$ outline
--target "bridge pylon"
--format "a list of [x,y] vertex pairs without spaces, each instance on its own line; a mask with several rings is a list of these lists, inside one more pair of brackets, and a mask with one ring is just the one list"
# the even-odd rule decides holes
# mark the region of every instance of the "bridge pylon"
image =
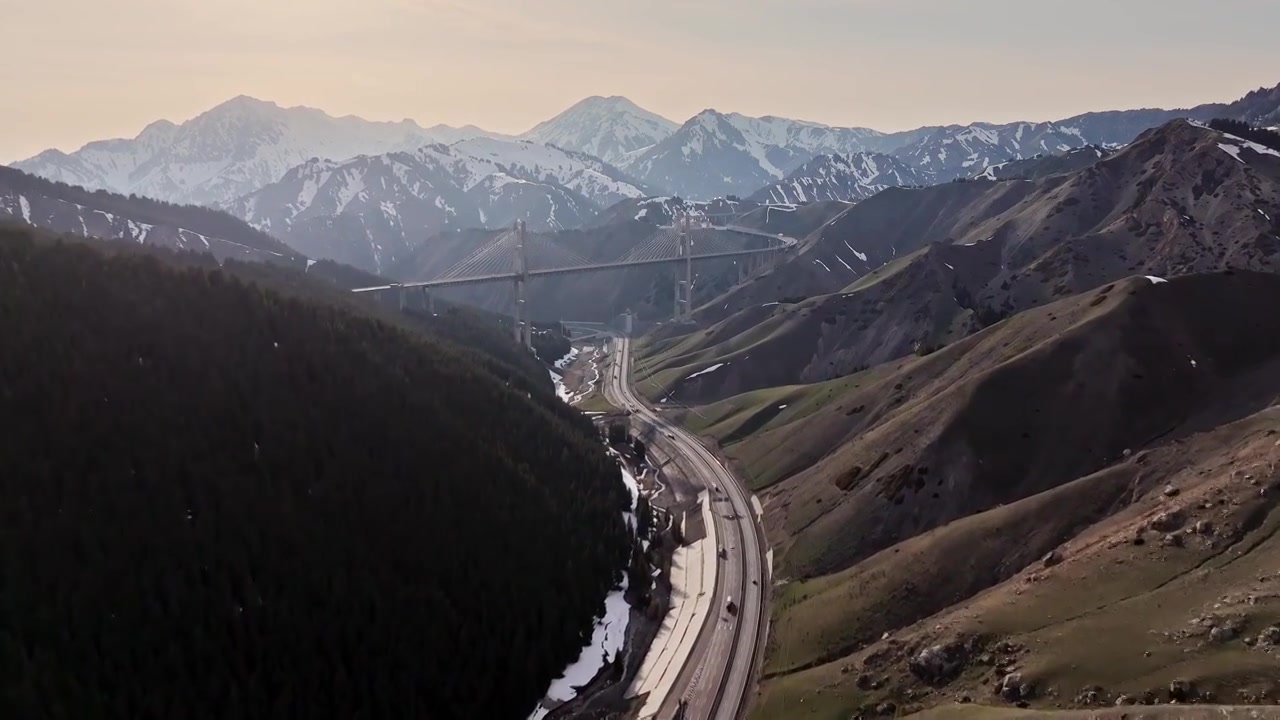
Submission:
[[690,216],[686,213],[676,219],[676,225],[679,233],[678,252],[678,257],[683,258],[683,279],[678,268],[676,272],[674,319],[688,318],[691,314],[692,308],[692,241],[690,229],[691,221]]
[[514,336],[515,342],[528,348],[532,347],[532,336],[525,295],[528,272],[526,234],[526,225],[523,219],[515,222],[514,230],[516,239],[516,251],[514,255]]

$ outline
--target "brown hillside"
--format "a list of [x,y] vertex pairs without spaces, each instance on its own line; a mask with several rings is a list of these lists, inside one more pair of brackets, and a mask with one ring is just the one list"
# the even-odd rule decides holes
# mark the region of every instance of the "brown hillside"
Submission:
[[[1079,172],[1034,180],[964,182],[916,190],[891,190],[858,204],[813,234],[795,257],[698,311],[699,328],[673,328],[660,335],[649,366],[666,392],[680,399],[704,401],[771,385],[821,381],[914,352],[927,352],[1017,312],[1136,274],[1168,276],[1230,268],[1280,271],[1280,159],[1215,131],[1180,121],[1142,135],[1132,146]],[[788,316],[766,340],[778,348],[726,338],[718,328],[743,324],[725,319],[743,311],[756,316],[762,306]],[[709,365],[736,359],[727,371],[697,377],[698,383],[688,385],[684,379]],[[751,370],[744,349],[750,344],[755,362],[769,362],[767,370]]]
[[[1105,707],[1135,703],[1275,703],[1280,691],[1275,665],[1280,649],[1280,538],[1280,472],[1280,409],[1274,405],[1227,425],[1163,440],[1105,470],[1041,494],[964,519],[896,545],[843,572],[780,589],[759,717],[792,717],[798,705],[823,718],[844,718],[887,701],[909,709],[937,706],[946,718],[950,703],[963,699],[1010,708],[1016,699],[1041,707]],[[1016,693],[998,692],[1009,673],[1018,673]]]
[[[1134,450],[1168,434],[1230,393],[1236,380],[1280,354],[1280,313],[1259,313],[1256,309],[1280,305],[1280,277],[1261,273],[1233,272],[1188,276],[1157,284],[1140,277],[1023,313],[930,356],[905,362],[865,386],[848,389],[835,404],[864,410],[851,416],[829,406],[788,427],[768,430],[788,435],[788,442],[826,447],[829,453],[815,465],[779,483],[768,494],[770,535],[789,575],[804,577],[833,572],[896,542],[949,521],[1047,490],[1106,467],[1127,449]],[[1256,403],[1272,396],[1255,394],[1215,411],[1228,420],[1256,409]],[[768,442],[767,431],[749,442]]]
[[735,225],[773,233],[781,233],[787,236],[802,239],[806,237],[852,207],[852,203],[841,201],[819,201],[790,208],[782,207],[759,207],[734,220]]
[[[1017,663],[1045,682],[1075,691],[1087,682],[1136,693],[1168,684],[1182,666],[1186,624],[1232,596],[1231,622],[1256,634],[1280,618],[1280,583],[1275,589],[1275,606],[1239,607],[1260,577],[1280,567],[1280,541],[1272,544],[1274,497],[1266,491],[1279,458],[1280,387],[1280,315],[1257,311],[1280,302],[1280,276],[1233,271],[1184,276],[1161,284],[1140,277],[1028,311],[925,358],[909,358],[829,383],[773,389],[702,408],[707,432],[723,439],[725,452],[758,480],[812,466],[774,484],[762,494],[779,577],[787,580],[777,593],[764,717],[824,687],[822,703],[840,712],[930,686],[910,670],[911,658],[932,644],[967,644],[965,670],[956,670],[956,688],[975,696],[992,667],[973,667],[980,651],[1011,637],[1032,656]],[[1107,665],[1071,644],[1122,621],[1131,643],[1165,648],[1150,660]],[[1267,655],[1246,655],[1212,677],[1199,668],[1202,684],[1240,691]],[[1229,583],[1200,588],[1203,567],[1239,556],[1232,549],[1259,552]],[[1177,614],[1158,618],[1166,639],[1146,641],[1153,629],[1145,615],[1177,598]],[[891,681],[873,692],[855,685],[859,667]],[[1049,574],[1037,561],[1056,548],[1065,560]],[[1096,611],[1101,615],[1068,632],[1057,625]],[[1138,615],[1122,613],[1121,600],[1142,597]],[[1169,540],[1163,535],[1195,526],[1196,536]],[[778,469],[778,454],[797,459],[792,469]],[[1145,527],[1143,546],[1130,542]]]

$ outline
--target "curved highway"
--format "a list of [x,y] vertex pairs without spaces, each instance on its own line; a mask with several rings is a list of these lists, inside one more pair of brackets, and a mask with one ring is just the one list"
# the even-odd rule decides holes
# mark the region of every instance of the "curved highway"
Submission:
[[737,225],[729,225],[725,226],[716,226],[717,229],[765,238],[771,240],[780,240],[783,244],[783,249],[789,249],[793,247],[798,243],[797,239],[782,234],[769,233],[769,232]]
[[[750,494],[695,436],[653,411],[632,392],[631,383],[630,339],[612,334],[613,367],[603,388],[610,402],[655,427],[662,437],[656,441],[684,459],[691,483],[706,487],[717,543],[726,550],[726,558],[717,562],[715,593],[698,637],[689,649],[676,682],[661,701],[658,720],[735,720],[745,713],[760,647],[765,635],[764,594],[769,586],[765,568],[763,532],[752,506]],[[726,607],[730,598],[737,606],[737,613],[730,613]]]

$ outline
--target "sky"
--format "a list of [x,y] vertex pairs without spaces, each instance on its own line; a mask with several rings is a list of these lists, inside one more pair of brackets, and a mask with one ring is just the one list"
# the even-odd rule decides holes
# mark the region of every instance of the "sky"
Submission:
[[0,0],[9,61],[0,65],[0,162],[12,162],[51,147],[71,152],[90,140],[135,136],[146,124],[161,118],[180,122],[238,94],[377,120],[413,119],[422,124],[475,124],[493,131],[519,133],[589,95],[619,95],[679,122],[706,108],[892,131],[925,125],[976,121],[1049,120],[1092,110],[1183,106],[1235,99],[1248,90],[1280,83],[1280,2],[1269,0],[596,0]]

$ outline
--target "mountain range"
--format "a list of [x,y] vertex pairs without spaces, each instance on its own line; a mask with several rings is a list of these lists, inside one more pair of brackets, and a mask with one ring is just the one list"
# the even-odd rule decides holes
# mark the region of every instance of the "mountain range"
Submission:
[[858,152],[850,155],[838,154],[819,155],[802,165],[779,182],[766,186],[751,196],[750,200],[764,204],[778,204],[783,205],[835,200],[849,202],[863,200],[887,188],[931,184],[933,176],[891,156],[878,153]]
[[827,200],[859,202],[888,187],[934,185],[976,176],[999,177],[1011,163],[1093,147],[1111,149],[1128,143],[1140,132],[1179,116],[1202,120],[1223,116],[1266,123],[1280,117],[1280,88],[1257,90],[1236,101],[1179,110],[1142,110],[1090,113],[1054,122],[945,126],[890,133],[863,128],[841,128],[771,116],[759,118],[707,109],[679,126],[620,97],[590,97],[516,138],[471,127],[421,127],[412,122],[372,122],[353,117],[334,118],[311,108],[287,108],[241,96],[181,124],[158,120],[132,140],[96,141],[71,154],[50,150],[14,165],[30,174],[87,188],[224,208],[312,256],[337,259],[376,273],[392,266],[438,231],[471,227],[494,228],[522,218],[539,230],[593,226],[612,203],[647,196],[674,196],[693,201],[746,198],[758,203],[800,203]]
[[307,254],[329,258],[381,273],[408,256],[410,250],[443,230],[504,227],[523,219],[534,232],[581,226],[603,209],[621,200],[645,196],[647,189],[590,155],[524,141],[477,138],[449,145],[435,144],[409,151],[359,157],[343,162],[315,159],[291,169],[280,180],[225,206],[259,229],[283,239]]
[[885,137],[877,131],[859,128],[833,128],[823,125],[773,117],[754,118],[735,113],[726,114],[709,109],[694,116],[673,133],[653,146],[623,158],[620,167],[643,181],[689,199],[703,200],[732,195],[747,195],[773,180],[778,180],[816,155],[823,153],[853,153],[865,149],[867,141],[880,141]]
[[[801,249],[757,282],[747,283],[699,310],[699,324],[711,330],[696,333],[669,362],[678,367],[682,358],[697,358],[698,368],[722,363],[726,369],[689,380],[681,369],[664,383],[664,391],[679,399],[708,400],[768,386],[821,381],[925,349],[946,345],[1012,314],[1134,274],[1173,275],[1231,267],[1280,272],[1280,151],[1181,120],[1147,132],[1125,149],[1074,172],[1006,181],[977,180],[912,189],[891,189],[848,208],[811,233]],[[761,326],[774,329],[747,349],[737,336],[744,331],[759,334]],[[673,325],[666,333],[688,332]]]
[[317,156],[338,160],[364,154],[414,149],[432,143],[451,142],[490,134],[473,127],[459,128],[440,126],[424,129],[408,119],[399,123],[373,122],[350,116],[335,118],[319,110],[304,107],[282,108],[275,104],[240,95],[180,125],[162,119],[147,126],[136,138],[95,141],[70,154],[51,149],[13,166],[39,176],[93,190],[102,189],[126,195],[135,194],[175,203],[215,205],[243,196],[279,179],[289,169]]
[[1095,145],[1089,145],[1059,154],[1040,154],[1030,157],[989,166],[974,174],[971,178],[992,180],[1001,179],[1024,178],[1030,179],[1082,169],[1111,154],[1115,150]]

